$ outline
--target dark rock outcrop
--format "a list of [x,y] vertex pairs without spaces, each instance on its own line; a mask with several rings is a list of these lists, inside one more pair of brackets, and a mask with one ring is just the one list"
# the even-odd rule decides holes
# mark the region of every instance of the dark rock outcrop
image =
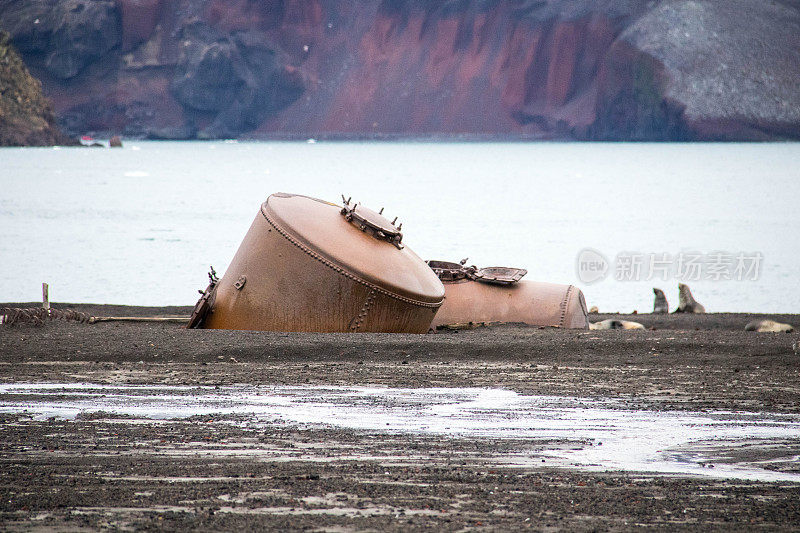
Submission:
[[30,75],[18,54],[10,44],[8,34],[0,31],[0,146],[59,145],[77,144],[77,142],[62,134],[55,125],[53,113],[50,104],[42,94],[40,83]]
[[91,0],[35,0],[27,1],[12,0],[1,3],[2,27],[13,35],[15,44],[23,54],[40,55],[45,68],[55,76],[65,80],[76,76],[89,64],[102,57],[120,44],[121,38],[120,16],[113,1]]
[[361,2],[303,0],[0,0],[0,26],[10,31],[33,73],[41,78],[65,128],[71,132],[119,133],[156,138],[206,138],[248,136],[359,136],[471,135],[501,137],[628,140],[731,140],[800,138],[800,51],[797,0],[365,0]]
[[189,116],[193,115],[192,111],[214,113],[213,121],[196,135],[201,138],[237,137],[241,132],[256,129],[263,120],[298,97],[303,90],[302,81],[289,73],[281,65],[286,64],[260,32],[236,32],[226,37],[203,23],[197,23],[184,28],[181,41],[182,48],[172,85],[172,90],[176,100],[184,106]]

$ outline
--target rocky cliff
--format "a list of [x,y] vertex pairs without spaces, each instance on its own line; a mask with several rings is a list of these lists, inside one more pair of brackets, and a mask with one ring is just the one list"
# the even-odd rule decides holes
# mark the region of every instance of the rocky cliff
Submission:
[[8,34],[0,31],[0,146],[52,145],[59,144],[76,144],[73,140],[62,134],[55,125],[54,115],[49,102],[43,97],[40,83],[30,75],[23,62],[10,43]]
[[197,138],[291,136],[346,136],[367,137],[445,135],[572,139],[644,140],[738,140],[800,138],[800,0],[364,0],[356,3],[339,0],[0,0],[0,26],[10,32],[33,73],[42,79],[46,94],[52,98],[61,124],[71,133],[118,133],[155,138]]

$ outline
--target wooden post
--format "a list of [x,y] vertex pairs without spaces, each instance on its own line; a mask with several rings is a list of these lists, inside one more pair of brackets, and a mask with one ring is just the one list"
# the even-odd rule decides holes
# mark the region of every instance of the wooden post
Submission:
[[47,283],[42,283],[42,295],[43,307],[46,311],[50,309],[49,293],[49,287]]

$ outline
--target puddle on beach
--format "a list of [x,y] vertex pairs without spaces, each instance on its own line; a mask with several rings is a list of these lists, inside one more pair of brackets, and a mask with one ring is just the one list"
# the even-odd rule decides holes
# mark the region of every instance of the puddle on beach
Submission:
[[800,415],[719,411],[693,412],[634,410],[618,399],[591,399],[522,395],[503,389],[444,388],[402,389],[361,387],[251,386],[224,386],[216,387],[137,385],[53,384],[0,384],[0,413],[26,414],[39,419],[54,417],[73,419],[79,415],[101,412],[128,417],[115,423],[184,419],[199,415],[237,415],[233,422],[255,430],[270,425],[335,427],[377,433],[407,433],[465,439],[516,439],[546,445],[538,452],[503,453],[491,458],[501,465],[538,467],[545,458],[547,465],[596,471],[617,470],[765,481],[800,482]]

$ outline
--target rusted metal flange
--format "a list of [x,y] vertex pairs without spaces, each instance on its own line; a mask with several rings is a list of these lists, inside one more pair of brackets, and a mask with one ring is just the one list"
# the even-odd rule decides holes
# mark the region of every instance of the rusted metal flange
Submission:
[[403,236],[401,232],[402,224],[395,226],[397,217],[391,222],[382,215],[383,207],[378,213],[365,207],[359,203],[351,204],[352,197],[347,199],[342,194],[343,204],[341,214],[350,222],[364,232],[369,234],[378,239],[388,241],[399,249],[404,248],[401,243]]

